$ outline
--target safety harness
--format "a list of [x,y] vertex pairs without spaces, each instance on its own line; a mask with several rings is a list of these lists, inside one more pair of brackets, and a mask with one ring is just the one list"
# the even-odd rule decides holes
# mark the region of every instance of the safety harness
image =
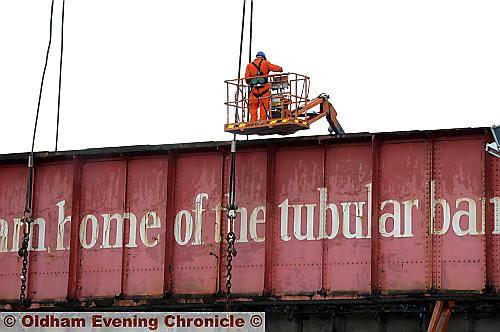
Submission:
[[[268,111],[265,104],[262,100],[262,96],[269,92],[269,88],[267,88],[262,91],[260,91],[256,93],[255,90],[256,89],[252,89],[251,93],[257,98],[259,102],[259,106],[263,108],[266,112]],[[255,88],[258,89],[260,88]]]
[[[266,94],[269,92],[269,88],[267,88],[261,91],[259,90],[262,88],[268,83],[268,81],[267,77],[254,77],[250,79],[251,92],[259,101],[260,106],[264,108],[267,113],[267,109],[261,98]],[[265,75],[261,69],[261,65],[264,60],[261,60],[258,65],[254,62],[250,63],[256,68],[257,72],[255,76],[263,76]]]
[[[250,86],[253,88],[259,88],[264,87],[264,85],[268,82],[267,77],[254,77],[250,79]],[[261,60],[258,65],[254,62],[250,63],[257,69],[257,72],[255,76],[265,76],[265,75],[261,69],[261,65],[264,60]]]

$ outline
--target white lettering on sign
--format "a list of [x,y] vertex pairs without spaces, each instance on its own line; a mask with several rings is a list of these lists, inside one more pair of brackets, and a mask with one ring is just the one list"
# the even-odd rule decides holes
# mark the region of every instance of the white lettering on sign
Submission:
[[241,207],[236,210],[237,215],[237,219],[239,214],[240,218],[239,219],[240,221],[240,236],[237,242],[248,242],[248,215],[247,210],[245,207]]
[[[318,239],[332,239],[336,237],[339,231],[340,222],[339,215],[338,206],[332,203],[327,204],[327,200],[328,192],[327,188],[319,188],[320,195],[319,202],[320,200],[319,207],[320,214],[319,217],[319,234]],[[328,220],[330,220],[331,228],[330,234],[327,234]],[[330,212],[330,219],[328,219],[328,212]]]
[[[136,241],[137,233],[136,231],[137,227],[137,217],[132,213],[124,213],[123,215],[119,214],[102,214],[103,220],[103,241],[99,248],[119,248],[123,246],[123,230],[127,220],[129,227],[129,238],[126,247],[130,248],[137,247]],[[150,246],[148,240],[145,235],[145,223],[148,221],[142,221],[140,231],[141,240],[146,246]],[[114,244],[110,244],[110,236],[113,223],[115,226],[115,235]],[[154,212],[153,220],[153,224],[156,225],[157,221],[156,213]],[[155,228],[149,226],[147,228]]]
[[285,199],[278,207],[280,208],[281,212],[281,238],[283,241],[287,241],[291,240],[291,238],[288,234],[288,210],[289,208],[288,199]]
[[[192,235],[193,221],[190,212],[186,210],[182,210],[177,213],[175,218],[174,229],[174,237],[176,241],[179,245],[184,245],[188,243]],[[182,230],[183,226],[185,231],[184,236],[182,236]]]
[[[431,230],[432,234],[441,235],[445,234],[448,230],[450,226],[450,207],[447,201],[443,199],[435,199],[435,181],[431,181],[431,215],[430,220]],[[440,230],[435,229],[435,222],[437,206],[439,204],[442,211],[441,216],[442,214],[442,220],[443,224]]]
[[490,202],[493,203],[494,207],[494,227],[493,234],[500,234],[500,197],[494,197],[490,199]]
[[[151,248],[157,246],[160,240],[160,234],[156,234],[153,238],[153,242],[148,239],[148,229],[156,229],[161,228],[161,221],[159,217],[156,212],[152,211],[146,213],[141,220],[140,229],[140,237],[142,242],[144,246]],[[126,246],[129,247],[129,245]],[[135,231],[135,226],[134,229]]]
[[[195,199],[195,209],[193,210],[195,218],[193,224],[193,219],[191,213],[186,210],[182,210],[178,212],[175,219],[174,228],[174,237],[177,243],[181,245],[184,245],[188,243],[194,235],[194,240],[190,243],[193,245],[203,245],[202,236],[203,214],[206,211],[203,207],[203,203],[204,199],[208,200],[209,197],[207,193],[198,193]],[[185,231],[184,236],[181,235],[181,231],[183,227],[183,221],[185,221],[184,227]]]
[[[477,235],[480,233],[477,231],[476,214],[476,203],[473,199],[467,198],[460,198],[456,200],[456,208],[459,208],[462,202],[467,203],[468,209],[466,210],[459,210],[454,213],[453,218],[452,224],[454,232],[459,236],[463,236],[468,234],[473,235]],[[467,217],[468,220],[464,220],[467,222],[468,226],[466,229],[462,229],[460,224],[462,219],[467,219],[461,217]]]
[[305,206],[301,204],[295,204],[297,205],[292,205],[294,213],[294,235],[297,240],[313,240],[315,239],[313,234],[314,230],[314,212],[315,204],[305,204],[306,210],[307,211],[306,216],[306,233],[302,235],[302,208]]
[[[106,214],[102,214],[103,220],[103,241],[99,248],[118,248],[122,247],[123,229],[123,216],[120,214],[112,214],[114,215]],[[116,226],[115,237],[115,241],[114,245],[110,245],[110,241],[111,225],[113,221]]]
[[19,249],[20,240],[20,236],[21,224],[20,218],[14,218],[13,221],[12,243],[11,252],[15,252],[17,253]]
[[415,199],[411,200],[403,201],[404,211],[404,232],[401,237],[413,237],[412,228],[412,216],[413,212],[412,208],[415,207],[417,210],[419,207],[419,201],[418,199]]
[[[137,237],[137,230],[136,232],[137,226],[137,217],[132,213],[125,213],[122,218],[125,224],[126,224],[127,220],[129,224],[129,239],[127,244],[126,245],[127,248],[133,248],[137,247],[136,239]],[[141,236],[141,240],[144,244],[144,240]]]
[[196,204],[195,210],[194,208],[193,212],[195,213],[194,232],[194,239],[192,243],[192,245],[199,245],[203,244],[202,237],[203,212],[206,210],[203,207],[203,199],[204,199],[208,200],[208,196],[209,197],[207,193],[201,193],[196,196],[195,202]]
[[364,186],[367,188],[367,208],[368,212],[367,215],[368,215],[367,222],[367,229],[368,229],[367,233],[366,238],[371,238],[372,220],[372,183],[368,183],[368,184]]
[[[319,187],[317,201],[299,202],[284,198],[276,207],[277,220],[273,221],[282,241],[302,241],[333,240],[340,236],[347,239],[369,239],[372,235],[372,183],[364,185],[366,189],[366,201],[358,201],[332,202],[328,200],[328,188]],[[75,226],[79,228],[79,241],[82,248],[87,250],[92,249],[135,248],[142,246],[149,248],[157,247],[161,240],[161,220],[157,211],[147,211],[140,219],[132,212],[103,213],[98,215],[89,213]],[[500,197],[485,198],[459,197],[450,200],[438,196],[435,181],[430,181],[430,208],[426,220],[418,222],[428,222],[433,235],[437,236],[451,233],[461,237],[485,234],[486,212],[487,207],[492,209],[492,234],[496,235],[500,234]],[[189,245],[196,246],[204,245],[203,238],[203,230],[208,227],[213,227],[215,243],[220,243],[226,217],[220,202],[215,203],[210,209],[213,219],[206,217],[211,197],[202,191],[194,197],[191,209],[182,209],[176,212],[174,219],[165,225],[171,225],[176,243],[181,246]],[[413,238],[413,214],[421,208],[421,202],[417,197],[404,200],[389,198],[379,203],[375,230],[384,238]],[[65,211],[66,200],[57,201],[54,207],[57,220],[52,221],[40,216],[33,220],[28,250],[40,251],[50,251],[47,230],[56,230],[51,238],[55,243],[56,251],[69,250],[70,239],[65,236],[65,230],[72,222],[71,215]],[[241,205],[237,211],[236,233],[238,243],[261,243],[265,241],[266,209],[264,203],[250,208]],[[22,234],[22,224],[19,218],[13,218],[10,224],[6,218],[0,218],[0,253],[16,253],[20,246]]]
[[6,220],[2,219],[0,219],[0,252],[7,252],[8,240],[8,224]]
[[[259,237],[257,231],[257,225],[260,224],[265,224],[265,219],[266,211],[264,206],[257,206],[257,207],[253,209],[251,214],[250,217],[250,236],[253,241],[258,242],[264,242],[265,240],[265,236]],[[258,220],[260,212],[262,212],[262,218]]]
[[[387,237],[413,237],[412,228],[412,207],[418,208],[418,198],[413,200],[409,200],[402,202],[403,206],[404,216],[404,233],[402,229],[401,216],[401,205],[398,201],[394,200],[388,200],[381,203],[381,210],[383,211],[388,204],[392,205],[392,212],[387,212],[381,215],[379,221],[379,231],[382,236]],[[388,220],[392,220],[392,230],[388,231],[387,226]]]
[[[379,231],[382,236],[387,237],[402,237],[401,230],[401,214],[400,210],[401,210],[399,201],[394,200],[386,200],[381,203],[381,210],[384,210],[387,205],[391,203],[393,212],[387,212],[381,215],[379,219]],[[392,219],[392,230],[390,231],[387,230],[387,221]]]
[[64,244],[64,233],[65,225],[66,223],[71,221],[71,216],[65,216],[65,200],[62,200],[62,201],[55,203],[58,208],[58,227],[56,245],[56,250],[65,250],[69,249],[69,245],[65,247]]
[[[363,238],[362,231],[362,219],[363,213],[362,213],[364,202],[345,202],[341,204],[343,212],[343,222],[342,224],[343,234],[345,238]],[[354,231],[350,231],[350,225],[351,205],[354,205],[355,209],[355,224]]]
[[[89,214],[84,217],[80,225],[80,242],[82,247],[86,249],[91,249],[97,242],[98,237],[99,225],[97,219],[94,215]],[[89,220],[91,223],[91,236],[90,241],[87,242],[87,227]]]
[[[48,249],[45,248],[45,226],[46,222],[45,219],[41,218],[37,218],[32,221],[31,226],[31,233],[33,234],[37,234],[38,242],[37,247],[33,249],[33,236],[29,236],[28,246],[28,250],[40,251],[44,251]],[[35,230],[39,231],[35,233]]]

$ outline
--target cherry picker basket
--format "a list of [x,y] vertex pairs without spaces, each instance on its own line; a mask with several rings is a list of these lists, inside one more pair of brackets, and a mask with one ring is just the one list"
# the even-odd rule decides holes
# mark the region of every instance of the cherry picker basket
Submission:
[[307,111],[302,113],[297,112],[305,107],[309,101],[309,77],[295,73],[281,73],[272,75],[260,76],[267,78],[270,88],[270,108],[267,112],[267,120],[250,121],[249,106],[249,96],[251,92],[251,88],[245,79],[235,79],[225,81],[226,85],[227,97],[225,104],[227,113],[225,131],[233,133],[249,135],[255,134],[259,135],[276,134],[280,134],[284,135],[293,133],[300,130],[309,128],[309,122],[306,120],[308,116]]

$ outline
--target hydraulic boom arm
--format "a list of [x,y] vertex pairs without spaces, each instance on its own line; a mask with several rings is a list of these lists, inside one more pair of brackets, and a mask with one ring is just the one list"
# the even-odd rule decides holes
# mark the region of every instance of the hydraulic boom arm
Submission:
[[[225,131],[236,134],[253,135],[251,134],[264,135],[275,134],[286,135],[291,134],[304,129],[309,129],[310,125],[325,116],[329,124],[329,131],[338,135],[345,133],[337,118],[337,113],[334,107],[329,101],[329,96],[323,93],[317,97],[308,101],[302,106],[290,112],[287,116],[280,118],[268,119],[263,121],[230,123],[225,125]],[[319,113],[311,110],[319,105]]]
[[[311,124],[325,116],[330,126],[329,131],[338,134],[343,134],[345,133],[343,129],[337,119],[337,113],[335,109],[332,104],[328,100],[329,96],[325,94],[321,94],[321,95],[308,102],[305,106],[300,109],[296,110],[294,115],[305,115],[307,120],[309,124]],[[319,113],[312,113],[308,117],[308,111],[318,105],[320,105],[320,109]]]

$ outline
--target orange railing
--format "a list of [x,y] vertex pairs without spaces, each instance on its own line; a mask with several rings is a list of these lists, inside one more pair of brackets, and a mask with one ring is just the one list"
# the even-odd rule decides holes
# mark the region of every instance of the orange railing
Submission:
[[[271,93],[270,108],[267,115],[269,119],[278,118],[297,118],[298,115],[296,111],[304,107],[309,101],[309,94],[310,80],[307,76],[295,73],[279,73],[260,77],[265,77],[269,83]],[[225,81],[227,97],[225,102],[227,115],[226,124],[233,123],[248,122],[250,118],[249,115],[249,102],[248,97],[251,92],[251,88],[244,78]],[[299,115],[304,117],[304,114]]]

